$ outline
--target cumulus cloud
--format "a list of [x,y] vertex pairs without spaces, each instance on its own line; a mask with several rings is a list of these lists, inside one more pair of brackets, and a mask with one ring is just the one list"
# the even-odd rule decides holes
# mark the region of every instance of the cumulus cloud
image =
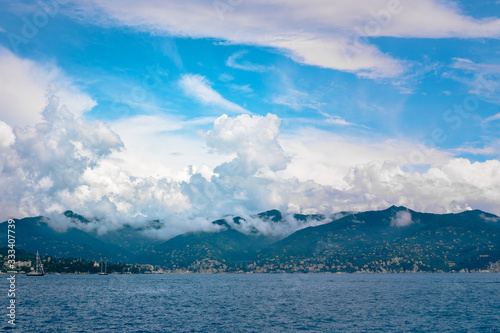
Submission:
[[279,207],[283,204],[274,193],[273,186],[280,181],[275,173],[285,168],[289,159],[278,142],[280,119],[275,115],[269,114],[264,117],[258,116],[241,115],[233,118],[226,115],[219,117],[214,123],[214,129],[203,134],[208,146],[214,149],[216,153],[232,156],[232,160],[215,167],[213,176],[208,180],[195,173],[189,181],[182,183],[183,192],[192,202],[191,210],[197,214],[204,214],[215,217],[227,214],[240,215],[250,215],[263,210]]
[[[365,165],[374,161],[392,161],[402,167],[414,159],[410,158],[412,152],[425,152],[418,162],[425,165],[443,165],[453,157],[449,153],[426,147],[418,146],[414,143],[403,140],[395,140],[382,137],[370,138],[348,135],[340,135],[333,132],[309,127],[295,129],[293,133],[282,134],[279,139],[284,150],[291,156],[291,160],[284,171],[280,172],[280,176],[285,178],[296,177],[301,181],[312,180],[320,184],[338,187],[343,187],[347,185],[345,176],[355,165]],[[415,165],[409,165],[407,169],[414,169]]]
[[49,86],[59,89],[60,102],[75,114],[80,115],[89,110],[96,105],[95,101],[73,84],[72,80],[53,64],[42,64],[26,59],[20,58],[5,48],[0,47],[0,86],[0,119],[11,126],[18,126],[23,127],[27,125],[34,125],[38,123],[42,120],[42,112],[46,103],[46,91]]
[[190,120],[163,114],[156,114],[152,115],[139,115],[118,120],[109,124],[110,128],[119,135],[126,148],[111,155],[121,163],[120,167],[127,170],[136,177],[161,177],[179,181],[188,180],[193,172],[200,173],[206,178],[210,178],[214,167],[224,162],[229,161],[230,157],[214,154],[208,149],[202,137],[191,135],[184,133],[195,126],[213,124],[215,117],[201,118]]
[[335,0],[287,1],[280,0],[236,2],[217,7],[214,2],[197,0],[188,3],[148,1],[137,2],[130,0],[123,1],[105,0],[88,2],[75,2],[74,16],[81,18],[83,13],[87,20],[100,24],[120,24],[164,34],[200,38],[218,38],[231,43],[263,46],[276,48],[300,63],[352,72],[369,78],[387,78],[400,76],[405,70],[404,62],[393,58],[368,42],[366,37],[433,38],[498,38],[500,34],[500,18],[477,19],[464,15],[455,3],[433,0],[411,1],[358,0],[348,1]]
[[406,211],[398,211],[395,216],[391,218],[391,224],[392,226],[401,227],[405,227],[410,225],[415,222],[413,222],[411,214],[409,211],[405,210]]
[[[235,154],[239,157],[232,162],[236,169],[223,163],[217,171],[230,178],[214,177],[208,182],[199,170],[192,168],[188,172],[187,181],[179,181],[163,175],[137,175],[122,158],[123,142],[109,127],[99,122],[90,123],[74,115],[59,105],[56,96],[51,96],[43,114],[43,121],[35,126],[14,129],[15,142],[1,151],[3,162],[0,183],[5,190],[0,197],[1,218],[43,215],[49,216],[54,226],[63,230],[67,219],[53,217],[69,208],[91,219],[91,223],[80,227],[91,228],[101,232],[120,227],[124,224],[140,225],[149,220],[158,218],[165,222],[158,233],[167,238],[186,231],[215,230],[210,221],[228,213],[256,211],[265,204],[265,188],[252,181],[266,173],[286,166],[286,161],[268,154],[263,155],[274,159],[267,161],[259,157],[266,149],[283,154],[277,142],[279,119],[272,115],[254,118],[244,115],[231,120],[226,116],[220,118],[212,132],[204,134],[210,139],[210,144],[222,154]],[[137,124],[148,124],[152,119],[142,116],[135,119]],[[120,121],[113,125],[119,130],[126,129],[128,125]],[[161,123],[156,123],[156,131],[162,131]],[[259,195],[263,198],[259,201],[253,200]],[[243,182],[232,185],[233,180]],[[179,126],[170,124],[173,130]],[[238,169],[238,175],[230,172]]]
[[2,157],[3,165],[0,182],[5,190],[0,201],[0,206],[4,216],[31,216],[59,209],[60,200],[58,189],[73,191],[81,185],[81,176],[84,170],[91,168],[104,156],[121,147],[121,142],[118,136],[100,122],[90,124],[75,116],[64,107],[58,108],[58,99],[52,96],[48,105],[43,114],[43,121],[35,126],[14,129],[15,141],[9,148],[2,151]]
[[469,209],[480,209],[498,214],[500,198],[500,175],[498,171],[500,167],[500,161],[493,160],[471,163],[468,159],[459,158],[449,160],[445,165],[432,167],[426,173],[412,172],[405,172],[396,164],[392,162],[374,162],[352,168],[344,180],[349,185],[343,189],[365,202],[364,206],[368,205],[373,208],[389,206],[393,204],[410,208],[414,210],[438,213],[457,212]]
[[259,116],[240,115],[235,118],[231,118],[226,115],[219,117],[214,123],[214,129],[204,134],[208,146],[214,148],[217,152],[225,154],[236,154],[237,158],[230,162],[217,167],[215,171],[223,174],[227,174],[229,169],[233,166],[231,173],[237,168],[245,175],[253,175],[258,172],[261,174],[267,174],[285,169],[288,161],[289,160],[278,142],[279,130],[281,122],[277,116],[272,114],[267,114],[265,117]]
[[11,127],[7,124],[4,122],[0,120],[0,147],[8,147],[14,143],[15,141],[15,137]]
[[[161,220],[161,229],[149,232],[157,237],[168,238],[187,231],[214,231],[218,228],[210,222],[228,214],[245,217],[247,221],[242,227],[277,236],[284,235],[307,225],[287,217],[282,225],[270,226],[252,217],[255,213],[274,208],[280,209],[286,216],[293,213],[322,213],[329,216],[332,212],[375,209],[382,209],[394,204],[420,211],[443,213],[475,208],[498,214],[500,198],[500,160],[473,163],[465,159],[449,159],[445,162],[433,165],[424,173],[403,171],[397,161],[363,163],[350,169],[340,185],[334,186],[283,174],[294,161],[280,139],[280,119],[275,115],[258,116],[242,115],[231,117],[224,115],[216,119],[212,129],[201,134],[209,148],[226,160],[204,173],[194,168],[188,168],[185,177],[179,180],[160,174],[137,174],[120,154],[126,150],[122,140],[112,129],[100,122],[89,122],[80,117],[76,117],[64,107],[60,106],[55,96],[50,96],[48,105],[42,113],[43,119],[38,125],[12,129],[1,124],[7,131],[1,148],[0,197],[1,218],[43,215],[51,217],[52,224],[60,230],[75,223],[55,216],[69,209],[89,218],[91,223],[77,227],[96,230],[101,233],[127,225],[142,226],[152,219]],[[410,222],[407,216],[395,216],[395,223],[401,225]],[[329,153],[332,160],[343,159],[343,152]],[[152,118],[136,118],[137,123],[149,124]],[[332,137],[324,136],[323,140],[333,144]],[[119,123],[116,128],[127,128],[127,124]],[[155,131],[160,133],[163,126],[158,126]],[[178,128],[178,124],[170,124],[172,129]],[[310,165],[317,162],[311,158]]]
[[249,113],[247,110],[236,104],[227,100],[211,87],[211,84],[204,76],[191,74],[185,74],[180,79],[179,83],[185,94],[193,98],[204,105],[214,106],[221,109],[238,113]]

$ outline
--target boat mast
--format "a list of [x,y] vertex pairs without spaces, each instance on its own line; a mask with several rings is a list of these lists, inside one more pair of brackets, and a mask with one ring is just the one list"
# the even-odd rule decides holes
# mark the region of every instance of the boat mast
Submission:
[[38,250],[36,254],[36,255],[34,271],[29,272],[25,275],[30,276],[41,276],[45,275],[44,269],[40,257]]
[[36,273],[40,273],[44,274],[43,265],[41,262],[40,255],[39,257],[39,253],[37,250],[36,258],[35,271]]

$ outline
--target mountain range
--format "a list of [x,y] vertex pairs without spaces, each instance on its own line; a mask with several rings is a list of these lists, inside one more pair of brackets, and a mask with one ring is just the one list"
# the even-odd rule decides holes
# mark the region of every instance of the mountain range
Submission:
[[[102,235],[73,228],[61,233],[52,229],[43,217],[32,217],[16,220],[16,248],[31,252],[39,251],[43,255],[158,265],[168,269],[195,269],[199,263],[208,261],[222,267],[252,271],[285,272],[293,271],[363,272],[458,271],[485,270],[500,263],[500,217],[478,210],[466,211],[456,214],[439,214],[421,213],[402,207],[393,206],[385,210],[356,213],[346,212],[332,216],[294,214],[292,218],[304,227],[285,237],[264,235],[256,229],[243,231],[242,225],[245,220],[240,217],[224,218],[211,223],[221,226],[219,232],[204,232],[183,234],[165,241],[147,237],[144,228],[125,227]],[[283,225],[287,223],[286,217],[275,209],[254,216],[264,223]],[[1,246],[6,246],[7,223],[3,223],[0,232]],[[89,220],[68,210],[65,215],[84,223]],[[153,229],[158,221],[152,221],[148,227]]]

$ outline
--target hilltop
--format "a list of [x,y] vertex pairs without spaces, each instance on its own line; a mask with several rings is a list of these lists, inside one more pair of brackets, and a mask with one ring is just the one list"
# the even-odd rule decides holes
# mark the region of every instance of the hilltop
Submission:
[[[17,248],[31,252],[39,251],[43,255],[78,258],[89,260],[105,260],[156,265],[170,271],[202,271],[213,272],[236,271],[269,272],[436,272],[495,270],[495,264],[500,262],[500,218],[492,214],[477,210],[453,214],[433,214],[416,212],[403,207],[394,206],[384,210],[355,213],[344,213],[331,216],[294,214],[292,218],[305,226],[287,236],[267,235],[255,229],[243,230],[244,219],[240,217],[228,217],[212,222],[220,227],[220,231],[183,234],[164,241],[147,237],[142,228],[127,227],[102,235],[73,228],[61,233],[53,230],[41,216],[16,220]],[[254,216],[264,223],[273,224],[285,224],[286,217],[276,209]],[[85,223],[86,218],[67,211],[66,215]],[[6,241],[6,228],[0,228],[0,237]],[[312,221],[320,225],[306,227]]]

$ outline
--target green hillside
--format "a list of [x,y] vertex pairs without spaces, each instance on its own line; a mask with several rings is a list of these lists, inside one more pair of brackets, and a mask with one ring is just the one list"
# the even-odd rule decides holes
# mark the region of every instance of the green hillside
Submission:
[[[457,214],[447,214],[443,215],[418,213],[405,208],[394,206],[386,210],[360,213],[345,217],[330,223],[301,230],[261,251],[258,259],[263,262],[290,263],[305,262],[309,264],[326,264],[329,271],[358,271],[362,270],[381,271],[403,270],[442,271],[486,268],[490,262],[500,261],[500,223],[495,222],[496,216],[479,211],[470,211]],[[411,216],[412,224],[399,227],[391,224],[399,212],[408,212]]]
[[[145,229],[128,227],[101,235],[73,228],[63,232],[58,232],[49,227],[42,217],[27,218],[16,221],[16,248],[33,253],[38,251],[43,255],[157,265],[170,270],[187,270],[196,271],[208,261],[217,266],[219,271],[227,270],[293,272],[355,272],[462,271],[487,269],[492,263],[500,262],[500,220],[497,216],[476,210],[453,214],[425,214],[394,206],[385,210],[356,213],[342,213],[328,219],[320,215],[293,215],[301,223],[311,219],[318,223],[323,220],[328,223],[299,230],[284,238],[262,235],[255,227],[246,233],[241,232],[241,224],[245,222],[241,217],[228,217],[212,222],[222,228],[217,232],[204,232],[183,234],[165,241],[149,238],[144,233]],[[286,225],[286,218],[276,209],[253,216],[266,223]],[[68,211],[64,214],[83,223],[90,223],[88,219]],[[0,228],[1,246],[6,246],[6,228]],[[152,221],[146,229],[159,228],[159,221]]]

